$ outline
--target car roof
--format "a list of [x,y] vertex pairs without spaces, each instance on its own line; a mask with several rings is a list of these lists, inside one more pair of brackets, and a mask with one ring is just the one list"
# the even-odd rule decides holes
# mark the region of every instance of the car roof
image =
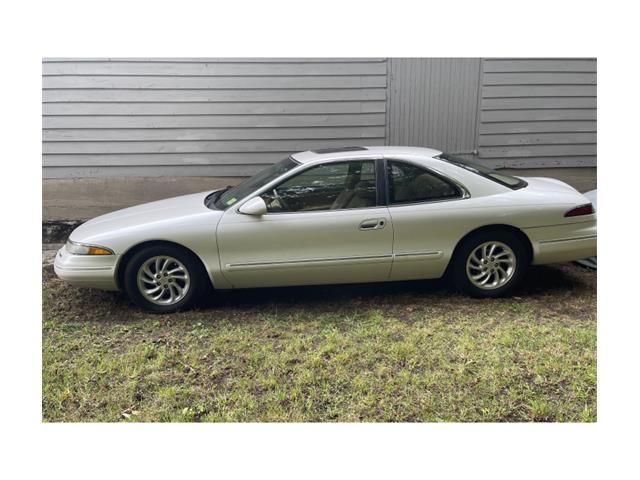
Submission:
[[401,146],[363,146],[361,147],[350,147],[321,149],[296,153],[291,155],[294,160],[300,163],[308,163],[317,161],[358,158],[367,158],[383,156],[400,155],[415,155],[427,157],[433,157],[441,154],[442,152],[438,150],[429,148]]

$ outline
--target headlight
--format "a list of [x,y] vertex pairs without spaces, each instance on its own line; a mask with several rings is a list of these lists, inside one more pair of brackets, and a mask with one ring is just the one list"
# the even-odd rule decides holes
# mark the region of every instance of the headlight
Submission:
[[67,251],[73,254],[80,255],[114,255],[113,251],[103,247],[97,246],[79,244],[68,240],[65,247]]

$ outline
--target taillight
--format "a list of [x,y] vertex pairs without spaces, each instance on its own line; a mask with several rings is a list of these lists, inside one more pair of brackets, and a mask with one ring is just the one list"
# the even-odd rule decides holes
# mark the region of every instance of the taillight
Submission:
[[594,213],[594,211],[593,207],[591,203],[583,205],[574,208],[570,210],[565,213],[564,217],[571,217],[585,215],[589,215]]

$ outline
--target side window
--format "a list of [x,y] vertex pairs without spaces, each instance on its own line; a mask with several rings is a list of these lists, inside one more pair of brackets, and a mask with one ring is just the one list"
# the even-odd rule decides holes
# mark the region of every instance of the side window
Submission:
[[458,187],[449,182],[444,180],[424,169],[418,166],[398,161],[387,161],[387,173],[389,181],[389,203],[393,204],[419,202],[424,201],[437,200],[460,197],[461,193]]
[[268,212],[300,212],[371,207],[376,205],[376,191],[375,162],[370,160],[332,163],[312,167],[293,177],[261,195],[267,205]]

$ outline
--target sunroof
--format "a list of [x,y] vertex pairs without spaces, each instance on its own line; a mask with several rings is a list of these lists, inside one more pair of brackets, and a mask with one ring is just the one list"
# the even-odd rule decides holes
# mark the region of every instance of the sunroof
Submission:
[[341,152],[364,151],[368,150],[364,147],[360,147],[355,146],[351,147],[336,147],[328,148],[313,150],[312,153],[319,154],[341,153]]

